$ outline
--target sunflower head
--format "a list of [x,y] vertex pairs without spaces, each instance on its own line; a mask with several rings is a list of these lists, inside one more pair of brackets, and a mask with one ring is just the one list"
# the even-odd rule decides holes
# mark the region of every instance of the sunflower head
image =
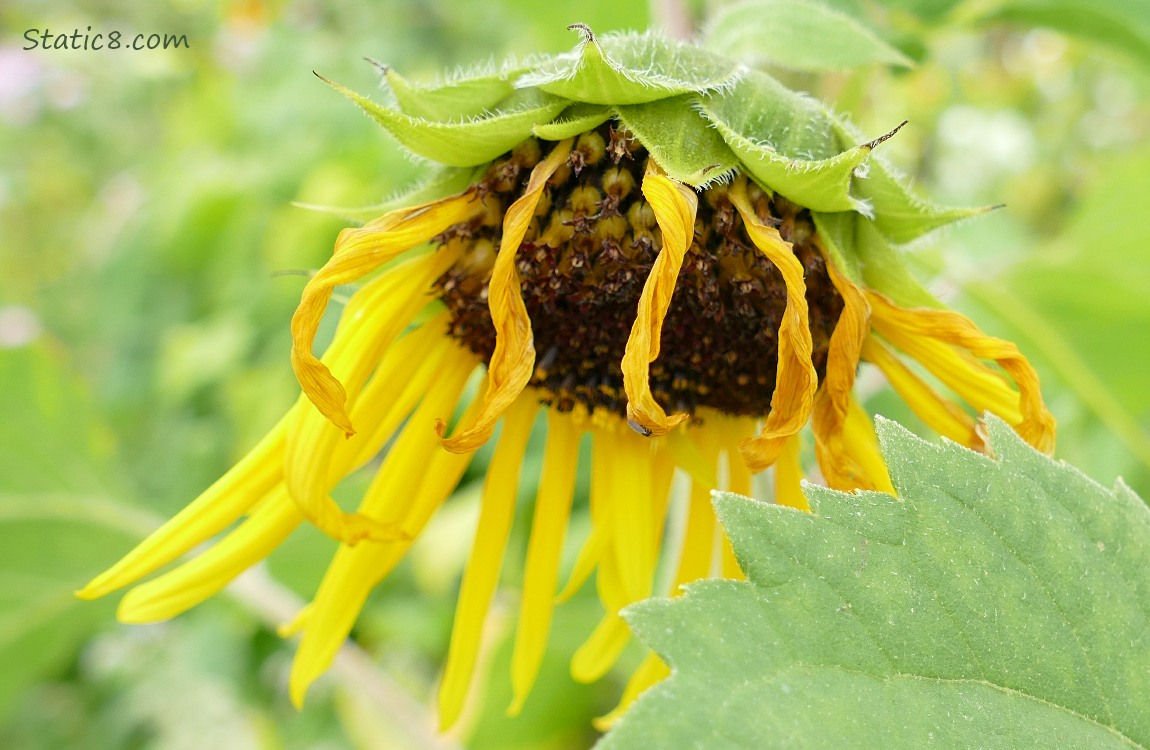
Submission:
[[[459,717],[477,659],[482,625],[501,572],[524,454],[539,410],[547,412],[546,445],[526,558],[512,673],[516,712],[527,697],[542,659],[555,605],[594,574],[605,617],[572,658],[573,675],[591,681],[609,670],[629,639],[620,609],[652,594],[675,472],[686,474],[686,515],[672,584],[740,572],[709,506],[712,488],[755,494],[754,474],[771,469],[759,495],[803,510],[803,429],[810,424],[818,476],[835,489],[893,490],[869,419],[851,393],[861,361],[876,367],[928,427],[975,450],[983,446],[976,413],[996,412],[1038,449],[1051,450],[1055,428],[1030,365],[1013,344],[984,334],[968,319],[945,308],[909,275],[896,248],[939,227],[984,211],[937,207],[913,195],[874,152],[902,126],[868,140],[819,103],[718,54],[650,34],[597,35],[577,24],[582,41],[572,52],[428,88],[384,69],[393,102],[383,107],[334,83],[413,153],[442,166],[433,178],[378,217],[340,233],[333,256],[307,284],[292,322],[292,359],[304,396],[248,456],[176,517],[79,593],[94,598],[136,581],[227,530],[210,550],[126,595],[119,616],[133,622],[171,617],[210,596],[277,546],[298,525],[307,521],[342,543],[314,600],[289,630],[304,634],[291,679],[296,702],[333,659],[373,586],[392,570],[460,479],[472,453],[502,427],[485,481],[483,506],[462,587],[439,703],[445,726]],[[590,532],[560,593],[560,560],[574,492],[579,442],[591,437]],[[316,332],[333,290],[383,269],[351,297],[332,343],[321,358],[312,352]],[[344,512],[329,495],[341,478],[372,460],[390,446],[357,512]],[[624,696],[624,704],[666,671],[654,654],[638,669]],[[486,375],[481,394],[466,404],[466,381],[475,370]]]

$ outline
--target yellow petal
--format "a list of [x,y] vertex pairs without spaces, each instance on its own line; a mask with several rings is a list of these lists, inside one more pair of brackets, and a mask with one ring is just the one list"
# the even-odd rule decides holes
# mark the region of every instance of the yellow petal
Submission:
[[628,419],[639,426],[649,435],[662,435],[687,419],[688,414],[667,415],[651,394],[649,379],[650,365],[660,354],[662,325],[668,311],[684,256],[693,242],[697,197],[694,190],[658,173],[652,159],[642,181],[642,193],[651,206],[662,234],[662,247],[642,290],[635,319],[626,346],[621,365],[626,395]]
[[646,690],[670,675],[670,670],[664,662],[654,652],[647,654],[644,660],[632,675],[625,688],[618,704],[612,711],[604,716],[594,719],[592,723],[597,730],[604,732],[608,731],[626,711]]
[[[332,374],[346,384],[349,404],[354,413],[363,384],[372,371],[379,369],[380,361],[402,331],[426,303],[425,289],[453,263],[453,252],[437,252],[409,261],[372,282],[357,293],[345,313],[335,342],[324,358],[330,365]],[[384,541],[395,538],[395,531],[360,514],[344,513],[328,494],[343,473],[331,480],[331,457],[334,451],[347,443],[347,435],[316,410],[305,410],[289,432],[285,479],[292,498],[308,520],[326,534],[339,541],[353,544],[364,538]],[[388,360],[393,381],[402,377],[393,356]],[[427,330],[416,341],[424,341],[437,332]],[[399,366],[410,369],[411,354]],[[405,353],[413,342],[408,341],[402,348]]]
[[620,576],[624,594],[623,605],[649,596],[658,553],[653,531],[657,523],[652,478],[652,444],[633,434],[623,434],[617,445],[617,451],[611,463],[611,499],[613,530],[610,544]]
[[693,476],[691,499],[691,507],[707,507],[710,516],[711,540],[703,544],[708,548],[706,572],[699,577],[723,577],[723,545],[726,535],[714,516],[713,499],[714,491],[727,487],[729,482],[729,465],[724,465],[726,457],[723,447],[730,435],[715,422],[722,418],[717,415],[709,418],[699,429],[690,430],[690,436],[705,461],[716,467],[716,474],[723,474],[716,482],[701,482]]
[[[1012,378],[1018,389],[1017,406],[1019,414],[1006,409],[996,413],[1014,426],[1021,437],[1040,451],[1049,452],[1053,449],[1055,437],[1055,423],[1042,398],[1037,375],[1030,364],[1013,343],[985,335],[969,318],[953,311],[922,308],[902,308],[878,292],[868,291],[867,296],[873,310],[874,328],[893,344],[918,360],[913,347],[925,341],[939,342],[965,351],[981,360],[994,360]],[[958,392],[965,383],[985,380],[986,374],[978,363],[969,363],[960,370],[956,380],[947,384]],[[920,362],[930,370],[938,361],[936,350],[933,356]],[[935,373],[942,379],[942,373]]]
[[868,468],[860,465],[852,446],[845,436],[847,420],[852,411],[853,399],[852,390],[863,343],[869,334],[870,309],[862,290],[841,273],[824,249],[823,253],[829,275],[844,304],[843,310],[831,336],[825,377],[816,395],[813,414],[816,457],[828,486],[845,491],[856,489],[878,489],[869,478]]
[[974,420],[954,403],[944,398],[929,385],[915,374],[880,341],[871,335],[865,341],[862,350],[862,358],[878,367],[895,390],[925,424],[941,435],[972,449],[981,450],[983,443],[976,430]]
[[843,439],[851,453],[855,464],[861,468],[866,488],[894,495],[896,492],[890,480],[887,468],[881,454],[878,441],[871,418],[854,399],[852,399],[844,428]]
[[713,563],[716,522],[712,504],[711,490],[714,485],[704,485],[693,481],[688,503],[686,527],[679,553],[679,558],[671,594],[677,594],[680,586],[691,581],[711,576]]
[[[535,352],[531,325],[522,296],[516,264],[516,254],[531,222],[537,205],[548,180],[567,159],[574,139],[568,139],[554,146],[548,157],[534,167],[523,195],[508,208],[504,218],[501,240],[488,288],[488,302],[496,336],[496,343],[488,368],[489,383],[483,398],[483,407],[476,418],[458,429],[455,435],[442,441],[444,447],[451,452],[472,452],[488,440],[500,415],[514,402],[529,382],[534,370]],[[440,436],[444,435],[447,425],[441,421],[437,426]]]
[[557,598],[557,602],[565,602],[581,588],[607,551],[615,525],[612,518],[614,512],[612,483],[613,479],[612,469],[613,459],[622,436],[610,429],[592,429],[592,446],[590,499],[591,533],[580,549],[568,581]]
[[[341,545],[326,573],[309,610],[302,639],[293,664],[289,683],[292,702],[299,707],[311,683],[326,670],[351,629],[371,589],[393,569],[410,547],[412,541],[454,488],[470,460],[470,456],[457,455],[440,450],[432,425],[437,414],[450,413],[474,364],[474,356],[459,347],[453,347],[442,369],[441,375],[395,441],[361,503],[360,512],[388,525],[395,524],[405,533],[405,539],[387,544]],[[468,410],[472,413],[479,408],[477,400]]]
[[335,287],[358,279],[404,252],[431,239],[453,225],[469,219],[481,209],[481,205],[469,192],[423,205],[399,210],[366,227],[343,230],[338,237],[333,257],[306,285],[299,305],[291,320],[293,368],[306,395],[326,417],[349,435],[355,431],[346,413],[344,388],[339,381],[312,352],[312,345],[325,308]]
[[217,593],[238,575],[265,557],[281,544],[303,519],[281,488],[270,495],[260,508],[234,530],[203,553],[164,575],[135,587],[121,600],[117,618],[126,623],[147,623],[174,617]]
[[771,401],[771,407],[761,434],[743,441],[739,447],[744,461],[753,472],[761,471],[774,463],[788,438],[801,430],[810,417],[818,381],[812,362],[812,340],[809,326],[803,266],[794,254],[792,246],[783,240],[776,229],[764,225],[758,218],[747,196],[745,178],[739,177],[729,189],[730,199],[742,218],[747,232],[752,241],[780,272],[786,286],[787,304],[777,333],[778,361],[775,388]]
[[810,511],[809,504],[802,491],[803,472],[800,460],[800,440],[798,436],[793,436],[787,440],[779,457],[774,467],[774,503],[806,511]]
[[439,731],[444,731],[455,723],[463,707],[474,670],[487,612],[498,582],[509,533],[514,518],[519,475],[538,405],[534,398],[526,397],[517,400],[507,411],[503,420],[503,429],[487,472],[480,514],[470,555],[464,571],[444,672],[438,691]]
[[[1015,344],[984,334],[967,316],[943,309],[900,307],[878,292],[866,292],[874,312],[874,327],[889,342],[913,357],[964,398],[974,399],[971,404],[978,410],[991,410],[1012,424],[1019,435],[1038,450],[1050,453],[1055,445],[1055,420],[1043,402],[1037,374]],[[1018,387],[1018,396],[1002,396],[1003,383],[978,362],[968,361],[955,363],[956,356],[940,343],[955,347],[980,359],[997,361]]]
[[558,570],[574,492],[580,434],[573,421],[565,415],[548,409],[548,431],[543,465],[525,563],[520,608],[511,666],[514,697],[507,714],[517,716],[534,683],[545,651],[551,623],[558,580]]
[[[445,366],[444,361],[459,349],[457,342],[445,335],[449,313],[445,311],[423,323],[420,327],[403,337],[389,349],[372,378],[356,401],[351,414],[356,423],[365,425],[366,429],[341,443],[352,449],[353,458],[348,468],[360,467],[374,459],[430,388],[433,380],[439,377]],[[349,471],[345,468],[340,472],[329,470],[329,481],[333,482]],[[337,445],[337,453],[343,450]]]
[[227,528],[272,491],[281,478],[287,423],[299,413],[298,407],[287,415],[236,465],[178,514],[150,535],[110,569],[95,578],[76,594],[81,598],[94,599],[134,582],[172,561]]
[[615,611],[606,614],[589,637],[573,655],[571,663],[571,675],[577,682],[590,683],[600,679],[616,662],[630,639],[630,631],[626,623]]

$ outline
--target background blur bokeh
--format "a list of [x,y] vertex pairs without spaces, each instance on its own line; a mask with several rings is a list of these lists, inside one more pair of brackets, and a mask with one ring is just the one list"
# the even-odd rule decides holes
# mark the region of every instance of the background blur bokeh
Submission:
[[[472,712],[449,738],[434,740],[431,702],[475,515],[483,457],[409,559],[372,598],[355,632],[361,646],[315,688],[303,713],[287,704],[286,677],[292,646],[273,631],[312,592],[335,545],[303,529],[260,570],[231,591],[172,622],[149,626],[117,626],[112,602],[80,603],[70,593],[215,479],[280,416],[298,392],[287,361],[289,319],[308,270],[321,266],[344,219],[292,204],[363,206],[382,200],[424,172],[359,111],[311,75],[313,70],[362,92],[376,91],[379,73],[363,57],[384,61],[416,81],[514,55],[566,50],[577,40],[564,26],[582,20],[599,32],[648,26],[647,2],[456,0],[366,2],[179,0],[155,3],[6,1],[0,9],[0,748],[152,748],[587,747],[596,737],[588,721],[612,708],[637,647],[612,681],[585,687],[569,679],[565,659],[599,616],[591,595],[564,604],[540,683],[519,720],[504,719],[513,592],[497,602]],[[912,123],[882,148],[926,196],[950,204],[1006,204],[1006,208],[939,234],[907,252],[934,290],[995,334],[1016,340],[1038,367],[1061,429],[1058,454],[1106,485],[1120,475],[1144,496],[1150,495],[1150,71],[1150,2],[988,2],[836,0],[920,62],[914,70],[871,68],[822,76],[777,72],[789,84],[823,97],[871,137],[910,119]],[[83,31],[187,35],[189,48],[150,51],[28,50],[25,30]],[[896,398],[876,389],[870,409],[914,423]],[[512,592],[520,573],[513,550],[505,574]],[[710,8],[698,1],[689,8],[699,18]],[[524,511],[535,487],[523,486]]]

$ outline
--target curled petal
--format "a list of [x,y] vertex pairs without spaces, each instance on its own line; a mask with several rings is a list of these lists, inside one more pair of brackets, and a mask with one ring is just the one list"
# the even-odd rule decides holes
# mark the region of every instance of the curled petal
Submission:
[[401,528],[405,538],[389,544],[341,545],[328,568],[303,622],[303,636],[293,662],[290,678],[290,697],[295,706],[302,706],[308,686],[328,668],[349,633],[372,588],[397,565],[436,510],[453,491],[471,458],[442,451],[429,426],[435,414],[450,411],[457,402],[474,365],[474,355],[454,345],[442,367],[442,376],[436,380],[393,443],[359,507],[359,514],[376,519],[385,526]]
[[[432,280],[444,272],[454,259],[456,253],[446,250],[420,256],[390,270],[357,292],[344,313],[336,341],[324,356],[332,374],[346,385],[347,405],[358,416],[364,382],[374,369],[378,378],[384,378],[381,357],[386,364],[386,377],[410,379],[415,373],[410,356],[397,368],[393,354],[410,348],[414,343],[434,341],[441,333],[433,328],[422,329],[393,347],[395,339],[427,302],[425,293]],[[331,538],[350,544],[366,538],[376,541],[393,541],[402,537],[396,530],[362,514],[344,512],[328,494],[342,476],[352,455],[335,462],[336,453],[346,453],[347,436],[315,409],[306,409],[292,425],[285,455],[285,480],[293,501],[308,520]],[[337,462],[343,467],[338,476],[331,476]],[[401,388],[392,387],[391,399],[400,395]]]
[[774,499],[777,504],[795,508],[800,510],[809,511],[810,507],[802,491],[802,480],[803,476],[800,458],[800,441],[798,435],[787,438],[774,468]]
[[1053,449],[1056,429],[1054,419],[1043,401],[1036,372],[1013,343],[984,334],[972,321],[957,312],[925,308],[902,308],[880,293],[868,291],[866,296],[872,307],[875,330],[894,345],[916,359],[958,393],[967,398],[966,392],[976,393],[975,398],[986,392],[993,398],[1005,388],[1005,383],[975,358],[995,361],[1013,380],[1018,389],[1017,395],[997,396],[1002,405],[971,403],[977,409],[988,408],[1013,425],[1021,437],[1037,449],[1048,453]]
[[663,321],[668,311],[685,254],[693,242],[697,197],[692,189],[657,172],[652,160],[642,182],[642,194],[649,201],[662,235],[662,248],[644,285],[621,365],[626,396],[628,418],[645,436],[662,435],[687,419],[686,413],[668,416],[651,394],[649,379],[650,364],[659,356]]
[[464,453],[476,450],[491,437],[497,420],[522,392],[534,372],[535,352],[531,324],[522,297],[515,257],[532,218],[547,181],[566,160],[574,140],[568,139],[557,144],[546,158],[534,167],[524,194],[508,208],[504,218],[501,241],[489,284],[488,303],[496,335],[496,344],[488,366],[488,386],[483,398],[483,405],[475,419],[449,437],[445,437],[446,423],[441,420],[436,425],[443,447],[451,452]]
[[761,471],[774,463],[789,438],[799,432],[810,417],[818,381],[812,362],[812,340],[809,326],[803,266],[795,256],[791,245],[783,240],[776,229],[764,225],[758,218],[747,196],[745,178],[738,178],[729,191],[731,201],[741,216],[751,240],[781,273],[786,287],[787,299],[785,311],[777,333],[778,359],[776,382],[770,409],[762,433],[756,437],[743,440],[738,447],[744,461],[753,472]]
[[813,416],[816,457],[829,487],[845,491],[858,488],[878,489],[867,468],[860,460],[856,446],[852,446],[847,436],[847,423],[854,406],[852,391],[863,344],[869,334],[870,309],[863,291],[841,273],[824,251],[829,276],[845,305],[830,339],[825,378],[815,398]]
[[469,219],[481,209],[481,204],[466,193],[415,207],[398,210],[363,227],[343,230],[338,237],[334,255],[307,284],[291,322],[293,368],[304,392],[324,416],[350,436],[355,431],[346,412],[346,394],[340,382],[312,352],[312,345],[324,311],[336,286],[357,280],[402,253],[429,240],[453,225]]

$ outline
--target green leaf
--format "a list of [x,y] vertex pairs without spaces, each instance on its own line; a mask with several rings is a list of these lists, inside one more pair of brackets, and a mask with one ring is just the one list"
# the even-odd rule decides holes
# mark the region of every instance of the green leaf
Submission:
[[486,163],[511,149],[530,136],[536,123],[551,122],[569,103],[555,96],[529,89],[516,91],[500,103],[499,107],[482,117],[448,122],[412,117],[399,111],[386,108],[338,84],[323,80],[356,103],[404,146],[419,155],[447,166],[462,167],[474,166]]
[[111,603],[93,605],[78,601],[71,592],[155,524],[129,508],[108,499],[115,492],[107,475],[112,448],[106,428],[98,421],[87,393],[67,370],[67,362],[50,346],[35,343],[26,347],[0,351],[0,478],[0,665],[0,726],[13,701],[26,687],[67,663],[90,633],[110,620]]
[[881,419],[877,429],[898,498],[874,492],[849,494],[807,486],[812,514],[729,495],[718,498],[716,506],[748,581],[698,581],[676,600],[647,600],[625,611],[635,631],[673,667],[673,676],[644,695],[599,746],[604,750],[645,747],[885,747],[1130,748],[1150,743],[1150,511],[1124,484],[1107,491],[1070,466],[1034,452],[1004,423],[992,417],[987,424],[993,460],[950,443],[932,445]]
[[1012,0],[992,4],[983,19],[991,21],[1007,21],[1048,27],[1105,44],[1130,54],[1144,65],[1150,65],[1150,0],[1093,0],[1089,2],[1074,0]]
[[754,0],[748,2],[727,6],[716,15],[705,33],[705,45],[725,55],[757,63],[769,63],[792,69],[813,71],[838,70],[874,63],[913,67],[914,62],[884,41],[858,20],[818,3],[805,0]]
[[596,37],[588,27],[578,24],[571,27],[584,34],[584,40],[576,50],[553,57],[516,81],[516,87],[535,87],[566,99],[594,104],[615,105],[640,104],[686,93],[720,89],[733,83],[740,67],[734,62],[697,47],[669,41],[655,34],[612,34]]
[[642,105],[618,107],[619,119],[649,151],[656,161],[672,178],[699,187],[727,174],[739,164],[738,160],[716,130],[693,107],[696,100],[692,94]]

